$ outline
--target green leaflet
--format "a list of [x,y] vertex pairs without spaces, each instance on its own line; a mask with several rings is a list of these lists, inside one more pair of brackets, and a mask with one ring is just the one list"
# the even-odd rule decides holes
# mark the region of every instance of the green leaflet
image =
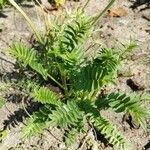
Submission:
[[51,119],[51,124],[55,126],[58,126],[64,128],[71,127],[72,124],[74,126],[83,119],[83,112],[81,111],[80,110],[74,101],[70,101],[70,103],[68,100],[68,103],[63,105],[56,108],[57,109],[53,111],[52,114],[49,115],[50,121]]
[[43,104],[48,104],[59,105],[57,106],[61,105],[61,103],[58,95],[49,89],[45,87],[42,87],[38,88],[36,90],[36,87],[31,95],[34,97],[35,101],[41,102]]
[[[133,118],[145,129],[146,128],[145,125],[146,125],[145,118],[150,116],[150,112],[141,104],[141,100],[139,100],[144,98],[145,97],[140,94],[130,94],[128,97],[126,94],[116,93],[112,93],[108,95],[105,96],[107,97],[102,98],[100,102],[98,99],[97,104],[100,109],[105,108],[110,108],[114,110],[115,112],[119,113],[123,112],[130,113]],[[146,96],[145,98],[147,98]]]
[[95,58],[84,67],[81,67],[79,72],[73,76],[72,75],[73,84],[75,91],[81,91],[85,92],[87,91],[90,93],[92,93],[98,90],[108,83],[109,83],[114,80],[112,79],[116,76],[113,76],[116,74],[117,68],[120,63],[119,58],[113,53],[111,49],[102,49],[101,52],[98,53],[96,58]]
[[109,142],[110,143],[113,145],[119,146],[118,147],[122,150],[129,150],[129,146],[128,143],[123,136],[119,133],[118,132],[114,126],[114,125],[104,118],[102,117],[98,117],[96,118],[92,118],[92,120],[90,121],[94,122],[94,125],[99,132],[104,135],[104,136]]
[[45,80],[47,79],[49,74],[48,73],[47,69],[44,68],[42,64],[42,63],[37,56],[37,52],[33,49],[30,48],[26,46],[22,43],[14,43],[10,50],[10,53],[16,57],[14,58],[16,58],[20,61],[24,63],[22,64],[26,67],[28,65],[34,70],[38,72],[38,73],[42,75],[42,76]]
[[6,100],[2,97],[0,97],[0,108],[2,108],[4,106],[5,102],[4,100]]

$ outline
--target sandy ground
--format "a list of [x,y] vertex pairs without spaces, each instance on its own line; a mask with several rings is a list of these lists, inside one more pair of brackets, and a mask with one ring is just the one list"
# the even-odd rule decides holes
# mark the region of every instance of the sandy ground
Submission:
[[[120,75],[118,79],[118,83],[116,87],[111,88],[111,90],[119,90],[129,92],[133,91],[127,84],[127,80],[131,80],[141,87],[142,91],[150,92],[150,9],[148,6],[148,2],[145,4],[138,5],[134,8],[135,1],[123,0],[118,0],[112,8],[115,9],[121,7],[125,11],[125,15],[118,17],[111,17],[107,15],[99,22],[97,26],[101,29],[98,35],[102,40],[103,44],[117,49],[121,47],[121,43],[127,43],[131,39],[135,40],[139,46],[126,63],[120,71]],[[3,15],[0,16],[0,63],[1,61],[0,69],[1,73],[10,72],[14,70],[13,64],[14,60],[6,56],[7,50],[13,41],[20,40],[27,42],[29,41],[32,34],[28,26],[22,17],[15,9],[11,8],[7,8],[3,10]],[[1,144],[0,150],[8,150],[14,147],[18,150],[33,150],[37,149],[42,150],[61,150],[66,149],[64,145],[61,141],[61,135],[60,131],[55,129],[51,129],[51,133],[45,132],[42,137],[33,138],[28,141],[23,141],[21,138],[21,131],[23,124],[18,120],[12,119],[12,122],[10,122],[7,139]],[[117,115],[113,114],[108,111],[103,113],[110,119],[125,136],[130,142],[134,150],[142,150],[147,143],[150,142],[150,134],[146,133],[141,129],[131,129],[127,123],[122,124],[122,118],[123,114]],[[17,111],[22,107],[20,103],[16,104],[12,102],[7,102],[5,107],[0,110],[0,127],[3,128],[4,122],[7,123],[3,120],[9,120],[10,116],[13,118],[13,114],[18,114]],[[34,21],[39,29],[43,29],[43,25],[41,22],[40,16],[38,15],[37,10],[30,2],[28,6],[24,4],[23,8],[29,15]],[[87,12],[91,15],[105,7],[108,1],[108,0],[105,1],[101,0],[91,0],[91,1],[87,8]],[[85,1],[81,0],[80,2],[71,2],[71,6],[72,5],[76,5]],[[90,135],[93,141],[95,140],[92,131]],[[79,146],[76,144],[72,149],[75,149]],[[103,145],[99,149],[104,150]],[[100,142],[94,141],[98,144],[101,145]],[[107,147],[108,150],[112,149],[111,147]],[[148,103],[147,107],[150,106]],[[86,147],[83,149],[87,149]]]

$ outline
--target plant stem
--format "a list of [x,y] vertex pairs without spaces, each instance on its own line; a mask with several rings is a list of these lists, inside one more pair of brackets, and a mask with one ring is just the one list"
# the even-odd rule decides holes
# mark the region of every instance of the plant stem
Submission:
[[99,91],[99,89],[97,90],[95,90],[92,94],[90,99],[93,100],[95,100],[97,95]]
[[25,102],[23,101],[25,101],[25,97],[23,97],[21,103],[22,101],[22,106],[24,110],[29,117],[33,119],[32,115],[30,115],[30,114],[27,110],[25,106]]
[[59,72],[60,70],[61,78],[62,82],[64,91],[66,96],[68,95],[68,90],[66,80],[66,75],[62,70],[59,64],[58,63]]
[[64,76],[64,82],[63,80],[64,86],[65,90],[64,88],[65,92],[65,95],[68,96],[68,90],[66,80],[66,76]]
[[47,18],[45,14],[44,7],[40,4],[39,0],[35,0],[40,7],[42,16],[43,16],[44,21],[45,25],[46,31],[49,31],[49,23]]
[[31,22],[31,20],[27,15],[18,5],[14,0],[9,0],[10,3],[21,13],[26,20],[33,31],[34,32],[37,39],[40,43],[44,43],[43,42],[40,35],[37,30],[35,24],[34,24],[32,20]]
[[59,87],[60,85],[60,88],[64,89],[63,85],[62,85],[54,78],[50,75],[49,74],[49,78],[55,82]]
[[116,0],[111,0],[109,4],[106,6],[104,10],[94,17],[94,19],[92,23],[92,25],[96,24],[98,20],[102,17],[113,4]]
[[87,6],[90,1],[91,0],[87,0],[87,1],[83,7],[82,10],[84,10],[86,6]]

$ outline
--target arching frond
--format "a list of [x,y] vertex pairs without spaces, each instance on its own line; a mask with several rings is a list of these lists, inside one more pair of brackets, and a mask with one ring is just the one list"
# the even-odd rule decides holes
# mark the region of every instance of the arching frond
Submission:
[[63,31],[59,38],[60,44],[60,48],[65,51],[70,52],[75,48],[85,41],[84,41],[85,39],[88,35],[92,26],[91,25],[90,21],[90,17],[86,16],[82,9],[78,9],[70,18],[70,19],[66,25],[62,28]]
[[34,97],[34,100],[42,103],[43,104],[49,104],[58,105],[58,107],[61,103],[58,95],[49,89],[45,87],[42,87],[34,89],[33,93],[30,94]]
[[60,106],[61,107],[57,107],[56,110],[53,111],[51,115],[49,115],[50,121],[51,119],[51,124],[55,126],[58,126],[62,128],[66,128],[72,125],[74,125],[74,126],[81,120],[83,120],[83,112],[81,111],[80,110],[74,101],[70,101],[70,103],[68,100],[68,103]]
[[83,100],[85,101],[81,101],[80,100],[79,105],[83,111],[85,111],[87,119],[88,117],[90,121],[98,132],[99,132],[107,139],[109,143],[113,145],[118,147],[121,150],[129,150],[128,147],[128,143],[125,139],[118,131],[114,125],[102,116],[101,115],[99,109],[97,105],[98,104],[93,101],[89,100]]
[[129,150],[129,148],[127,142],[123,136],[117,131],[115,126],[106,119],[103,117],[98,117],[96,118],[92,118],[92,120],[91,120],[93,123],[95,127],[100,133],[104,135],[104,137],[108,140],[110,144],[115,145],[121,150]]
[[42,64],[42,61],[41,63],[39,58],[38,58],[36,50],[30,48],[26,46],[22,43],[14,43],[11,48],[10,51],[11,54],[20,61],[23,62],[24,66],[25,66],[29,65],[32,69],[36,71],[40,74],[41,74],[44,79],[47,79],[48,75],[48,73],[47,69],[44,68]]
[[112,81],[113,81],[114,77],[115,77],[117,68],[120,62],[119,63],[119,59],[117,55],[113,53],[114,52],[110,49],[102,49],[102,50],[92,62],[89,62],[89,65],[86,66],[81,68],[79,72],[74,76],[72,80],[74,81],[73,85],[75,90],[80,91],[87,91],[92,93],[93,92],[96,90],[98,90],[108,83]]
[[26,125],[27,126],[23,127],[23,132],[22,130],[23,136],[23,137],[28,138],[29,138],[34,135],[42,133],[44,129],[48,127],[49,125],[49,120],[48,115],[51,114],[51,108],[48,104],[47,106],[43,106],[43,107],[38,110],[40,111],[35,112],[30,118],[26,120]]
[[[40,88],[40,85],[37,80],[35,81],[27,78],[26,79],[24,78],[18,81],[18,84],[17,85],[20,87],[26,90],[27,93],[29,94],[31,92],[34,91],[34,89],[39,89]],[[36,81],[37,81],[37,82]]]
[[24,127],[22,131],[23,137],[26,138],[31,138],[34,134],[34,136],[43,132],[43,130],[45,127],[44,122],[40,122],[39,124],[39,122],[35,122],[35,120],[31,118],[29,118],[26,122],[27,126]]
[[60,105],[61,103],[60,98],[58,94],[54,92],[50,89],[46,87],[41,87],[40,84],[39,84],[36,82],[30,80],[26,80],[22,79],[19,83],[19,86],[26,89],[26,91],[33,99],[34,97],[34,101],[41,102],[39,103],[45,104]]
[[49,50],[48,54],[50,57],[54,56],[55,58],[54,62],[55,61],[58,63],[60,63],[59,66],[67,71],[70,69],[71,70],[79,68],[81,64],[85,61],[85,48],[83,44],[84,43],[87,41],[84,39],[88,38],[90,31],[92,27],[90,23],[90,17],[86,16],[84,12],[80,9],[78,9],[75,13],[70,15],[65,21],[63,25],[58,26],[58,25],[55,26],[53,42],[52,41],[51,47]]
[[116,112],[118,113],[123,112],[129,112],[133,118],[145,128],[146,122],[145,124],[145,120],[146,116],[150,115],[150,114],[149,110],[148,110],[142,106],[140,99],[142,98],[141,96],[136,94],[132,94],[129,96],[128,96],[125,94],[116,93],[112,93],[108,95],[105,98],[101,99],[99,99],[98,105],[99,109],[101,107],[105,108],[103,107],[111,108]]
[[70,128],[72,129],[68,131],[65,137],[65,142],[67,146],[68,147],[69,147],[75,143],[77,139],[77,135],[79,134],[76,128]]

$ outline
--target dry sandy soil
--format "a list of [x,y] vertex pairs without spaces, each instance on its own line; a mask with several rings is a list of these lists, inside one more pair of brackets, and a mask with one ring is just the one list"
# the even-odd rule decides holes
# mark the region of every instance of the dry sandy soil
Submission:
[[[115,4],[112,9],[116,11],[115,9],[121,8],[121,14],[118,15],[119,12],[113,12],[116,14],[108,14],[99,22],[97,26],[100,30],[97,36],[101,38],[103,44],[110,47],[116,48],[116,49],[121,47],[121,43],[126,43],[130,41],[130,39],[134,39],[137,43],[139,45],[135,52],[131,55],[129,59],[125,64],[120,71],[120,75],[118,78],[118,84],[114,87],[110,87],[110,90],[119,90],[127,92],[133,92],[146,91],[150,93],[150,6],[149,8],[150,1],[148,0],[142,1],[118,0]],[[22,108],[22,105],[14,99],[12,99],[6,103],[6,105],[0,111],[0,127],[2,130],[4,126],[7,126],[8,132],[7,138],[5,140],[0,146],[0,150],[8,150],[12,149],[19,150],[65,150],[66,148],[61,138],[61,132],[57,129],[50,129],[50,132],[47,131],[43,133],[43,135],[39,137],[34,137],[30,140],[26,140],[24,141],[21,137],[21,130],[23,125],[22,120],[22,114],[23,118],[27,117]],[[14,67],[13,66],[14,60],[7,55],[7,50],[13,41],[18,40],[22,40],[26,42],[30,41],[30,38],[32,34],[28,26],[22,17],[14,8],[10,7],[11,8],[5,8],[0,16],[0,68],[1,74],[14,71]],[[103,113],[111,120],[130,142],[133,150],[143,150],[145,149],[150,150],[150,131],[144,132],[141,128],[137,129],[133,129],[127,122],[122,123],[123,114],[113,114],[108,111]],[[37,11],[38,8],[34,7],[31,3],[23,3],[22,6],[23,8],[29,15],[34,21],[39,29],[43,29],[43,25]],[[106,6],[108,0],[91,0],[91,1],[87,8],[87,13],[92,14],[101,10]],[[83,148],[86,150],[90,142],[94,143],[94,145],[98,145],[100,150],[104,149],[109,150],[113,149],[112,147],[108,146],[105,147],[103,143],[95,139],[92,131],[89,135],[91,141],[87,142]],[[73,6],[85,2],[82,0],[79,2],[68,2],[68,6]],[[79,138],[77,142],[73,147],[72,150],[79,149],[78,145],[81,141]],[[33,103],[34,108],[36,109],[39,107]],[[150,120],[147,119],[147,122],[150,126]],[[147,109],[150,105],[150,103],[147,103]]]

